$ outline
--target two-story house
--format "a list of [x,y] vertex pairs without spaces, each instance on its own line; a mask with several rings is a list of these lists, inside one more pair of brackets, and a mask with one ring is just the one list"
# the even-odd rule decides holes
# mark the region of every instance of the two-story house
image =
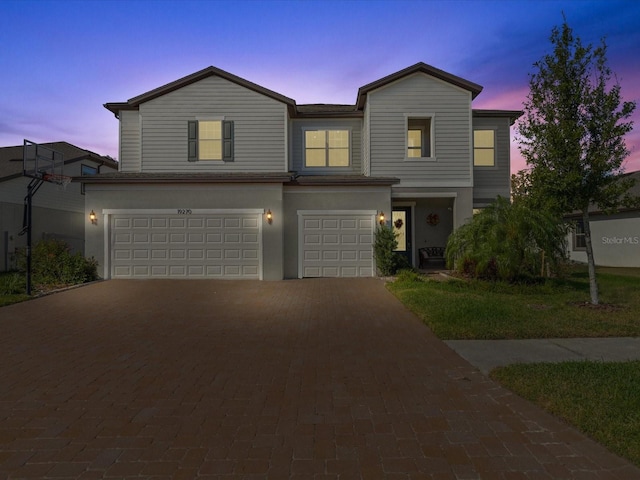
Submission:
[[[32,238],[34,243],[44,239],[64,240],[74,252],[84,252],[85,244],[85,195],[80,183],[71,183],[64,187],[48,182],[44,182],[33,197],[32,224]],[[0,272],[17,268],[15,254],[17,249],[24,248],[28,242],[25,234],[25,198],[31,178],[24,176],[24,145],[0,147]],[[52,142],[39,145],[47,150],[57,152],[63,159],[64,174],[70,177],[80,177],[118,170],[118,163],[109,157],[102,156],[66,142]]]
[[294,100],[219,69],[208,68],[123,102],[104,105],[120,120],[120,172],[83,178],[87,195],[86,213],[97,212],[99,221],[86,224],[87,253],[99,259],[105,278],[187,277],[274,279],[331,276],[373,276],[377,273],[371,247],[379,221],[394,225],[399,235],[399,248],[416,267],[421,247],[444,247],[449,234],[472,216],[473,208],[482,208],[498,195],[510,195],[510,127],[521,111],[473,110],[472,101],[482,90],[481,86],[422,63],[417,64],[359,88],[355,105],[297,105]]

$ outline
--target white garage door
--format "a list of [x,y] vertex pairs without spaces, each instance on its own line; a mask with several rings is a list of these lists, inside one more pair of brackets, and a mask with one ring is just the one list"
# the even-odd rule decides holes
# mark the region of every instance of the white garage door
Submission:
[[374,214],[335,213],[329,214],[320,214],[300,213],[299,219],[300,231],[300,260],[299,271],[301,277],[362,277],[374,275],[373,255],[374,221]]
[[113,214],[111,226],[111,278],[163,278],[172,277],[195,278],[211,277],[228,278],[260,278],[261,252],[260,214],[250,213],[196,214],[136,214]]

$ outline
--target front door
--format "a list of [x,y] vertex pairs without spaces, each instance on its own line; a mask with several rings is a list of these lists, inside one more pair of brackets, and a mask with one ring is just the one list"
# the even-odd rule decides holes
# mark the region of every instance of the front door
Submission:
[[394,207],[392,213],[392,222],[393,228],[397,235],[396,239],[398,243],[398,246],[396,252],[404,256],[407,260],[409,265],[413,265],[412,258],[412,242],[411,207]]

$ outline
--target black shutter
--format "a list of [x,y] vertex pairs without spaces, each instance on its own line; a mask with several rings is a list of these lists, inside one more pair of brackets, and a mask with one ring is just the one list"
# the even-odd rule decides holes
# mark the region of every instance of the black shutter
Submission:
[[197,147],[198,137],[198,121],[188,121],[188,161],[193,162],[198,161],[198,151]]
[[223,161],[228,162],[234,161],[234,121],[222,121],[223,139]]

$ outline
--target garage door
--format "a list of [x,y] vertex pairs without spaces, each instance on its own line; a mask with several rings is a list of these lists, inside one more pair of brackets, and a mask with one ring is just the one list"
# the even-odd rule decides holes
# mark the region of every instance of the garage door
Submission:
[[261,268],[261,247],[260,214],[249,213],[197,214],[137,214],[114,214],[111,223],[111,278],[165,278],[169,277],[196,278],[246,278],[259,279]]
[[299,213],[299,220],[300,261],[299,270],[301,277],[368,277],[374,275],[373,254],[372,248],[374,233],[374,214],[339,213],[323,214]]

